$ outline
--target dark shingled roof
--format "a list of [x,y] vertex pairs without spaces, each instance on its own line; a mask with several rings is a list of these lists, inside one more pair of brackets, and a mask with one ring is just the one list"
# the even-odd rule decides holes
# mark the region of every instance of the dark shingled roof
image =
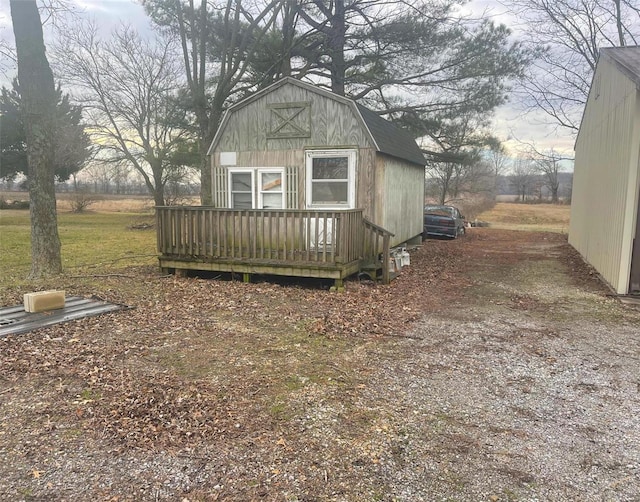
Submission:
[[621,72],[627,75],[640,89],[640,46],[630,46],[626,47],[606,48],[600,49],[600,55],[608,58],[614,61]]
[[424,166],[426,162],[423,154],[412,136],[406,131],[397,127],[374,112],[356,102],[356,105],[366,125],[375,141],[380,152],[396,157]]

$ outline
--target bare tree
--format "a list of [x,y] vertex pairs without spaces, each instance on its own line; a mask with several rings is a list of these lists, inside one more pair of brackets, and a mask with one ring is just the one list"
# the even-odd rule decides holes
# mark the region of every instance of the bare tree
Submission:
[[510,177],[510,183],[516,190],[519,199],[524,202],[531,193],[536,179],[536,173],[533,161],[527,157],[521,156],[515,160]]
[[42,28],[36,2],[24,0],[10,0],[11,14],[16,45],[18,68],[18,79],[21,89],[22,97],[21,106],[27,146],[28,179],[30,198],[31,236],[31,246],[32,260],[30,277],[35,278],[60,273],[62,269],[61,256],[61,245],[58,232],[54,180],[56,93],[53,75],[46,56]]
[[565,171],[565,167],[562,161],[573,160],[569,157],[563,156],[553,149],[544,152],[540,152],[536,150],[531,151],[535,170],[542,176],[542,184],[548,189],[551,196],[551,202],[555,204],[559,202],[559,196],[560,180],[559,176],[561,172]]
[[499,190],[498,186],[501,178],[502,178],[509,168],[510,162],[510,158],[506,155],[504,147],[500,144],[490,147],[485,155],[485,159],[491,170],[494,181],[494,196],[498,195]]
[[187,113],[176,101],[176,95],[181,86],[181,73],[176,63],[173,43],[158,37],[151,41],[142,39],[132,28],[123,27],[115,31],[110,41],[103,41],[98,37],[96,25],[90,24],[76,24],[59,43],[57,61],[60,74],[79,91],[77,98],[87,112],[87,120],[92,138],[99,148],[101,160],[117,163],[127,162],[141,175],[156,205],[165,205],[164,188],[168,180],[185,166],[174,156],[190,138],[184,127]]
[[577,133],[583,108],[587,98],[593,73],[596,66],[600,47],[635,45],[640,41],[640,6],[636,0],[502,0],[503,4],[508,7],[521,22],[525,41],[529,46],[538,48],[538,57],[530,67],[522,86],[528,110],[542,110],[553,123],[572,132]]
[[487,162],[482,160],[478,152],[451,154],[427,161],[426,172],[428,178],[427,182],[432,193],[437,199],[440,204],[458,202],[471,196],[481,195],[485,196],[491,193],[494,187],[493,175],[491,167]]
[[[55,30],[61,19],[72,17],[76,14],[77,6],[72,0],[42,0],[37,3],[39,18],[44,29],[47,25]],[[0,75],[3,75],[7,81],[10,81],[17,66],[17,60],[16,47],[7,39],[0,39]]]
[[156,24],[164,31],[176,37],[182,52],[183,72],[186,78],[189,108],[194,113],[199,144],[201,180],[201,200],[204,205],[212,204],[210,168],[206,154],[222,117],[225,105],[251,87],[243,87],[241,83],[249,66],[278,15],[281,0],[267,0],[262,4],[254,3],[252,10],[246,9],[240,1],[226,0],[218,4],[203,0],[196,6],[194,0],[143,0],[143,5]]

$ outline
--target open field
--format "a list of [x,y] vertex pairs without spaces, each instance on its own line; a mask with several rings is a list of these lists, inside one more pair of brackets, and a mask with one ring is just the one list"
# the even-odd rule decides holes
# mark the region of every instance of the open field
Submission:
[[[640,488],[640,384],[637,365],[640,352],[640,311],[620,304],[573,251],[562,234],[473,227],[458,241],[430,240],[411,252],[411,265],[389,286],[355,280],[347,281],[345,293],[329,293],[320,282],[258,280],[254,283],[160,276],[154,262],[155,231],[130,229],[131,223],[152,216],[127,213],[60,214],[66,275],[34,283],[18,277],[7,283],[4,276],[17,267],[28,271],[28,228],[26,212],[0,211],[0,242],[9,234],[17,259],[0,250],[0,305],[19,304],[26,291],[57,287],[72,295],[94,295],[135,308],[46,328],[23,335],[0,338],[0,500],[237,501],[534,501],[637,502]],[[546,225],[539,213],[530,225]]]
[[[57,210],[62,213],[72,211],[71,201],[76,197],[82,197],[91,201],[88,207],[88,211],[101,212],[149,213],[153,212],[153,201],[149,196],[137,195],[132,195],[84,194],[79,195],[72,193],[56,193]],[[4,191],[0,191],[0,199],[7,201],[25,201],[29,199],[28,192]]]
[[[76,275],[92,270],[111,271],[131,266],[157,264],[155,231],[153,227],[141,230],[134,227],[154,224],[154,216],[150,213],[102,212],[87,212],[77,214],[61,211],[58,213],[59,231],[62,247],[63,267],[67,274]],[[1,210],[0,215],[0,276],[4,286],[20,282],[28,275],[30,267],[30,226],[28,210]]]
[[569,227],[570,209],[570,205],[536,204],[526,204],[502,202],[497,204],[494,208],[479,215],[477,220],[489,222],[492,227],[497,228],[515,230],[542,231],[568,233]]

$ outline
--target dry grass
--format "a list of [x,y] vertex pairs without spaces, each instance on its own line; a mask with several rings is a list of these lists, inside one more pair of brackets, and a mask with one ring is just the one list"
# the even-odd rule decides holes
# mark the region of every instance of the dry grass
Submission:
[[[147,213],[153,212],[153,200],[150,196],[144,195],[124,195],[102,194],[88,194],[83,195],[92,200],[87,211],[102,212]],[[72,200],[77,194],[71,192],[56,194],[58,212],[68,212],[72,211]],[[29,192],[11,191],[0,191],[0,199],[8,201],[25,201],[29,199]],[[185,197],[181,203],[188,205],[195,205],[199,203],[199,197]]]
[[[144,265],[157,264],[156,255],[155,233],[154,229],[142,230],[134,229],[139,223],[154,224],[153,213],[141,213],[117,211],[113,212],[88,211],[80,214],[61,211],[58,214],[58,229],[62,246],[63,268],[72,275],[96,269],[102,270]],[[0,275],[3,287],[23,284],[30,268],[30,226],[28,210],[1,210],[0,215]]]
[[497,203],[494,208],[478,215],[478,220],[489,222],[490,226],[496,228],[512,230],[544,231],[549,232],[568,233],[570,213],[570,205],[506,203]]

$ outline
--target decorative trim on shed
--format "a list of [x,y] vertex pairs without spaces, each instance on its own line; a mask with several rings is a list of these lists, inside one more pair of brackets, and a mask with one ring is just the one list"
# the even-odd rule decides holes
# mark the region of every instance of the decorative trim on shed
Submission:
[[213,172],[213,184],[212,188],[213,192],[213,201],[214,207],[220,208],[224,208],[228,207],[228,167],[215,166],[212,170]]
[[311,102],[296,102],[294,103],[271,103],[266,105],[270,112],[270,128],[267,134],[267,139],[298,138],[307,138],[311,137]]
[[286,209],[299,209],[298,198],[298,176],[299,168],[289,166],[285,168],[286,186]]

